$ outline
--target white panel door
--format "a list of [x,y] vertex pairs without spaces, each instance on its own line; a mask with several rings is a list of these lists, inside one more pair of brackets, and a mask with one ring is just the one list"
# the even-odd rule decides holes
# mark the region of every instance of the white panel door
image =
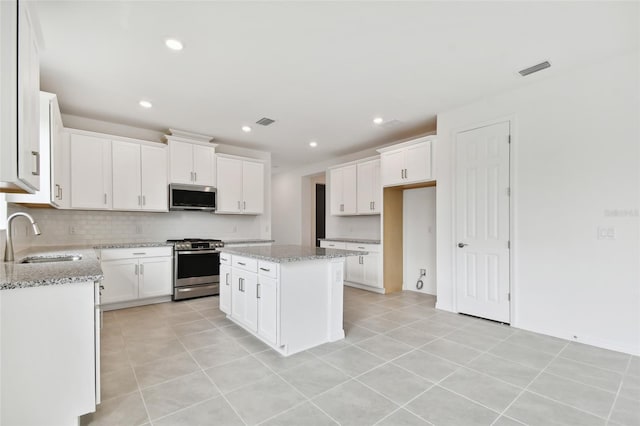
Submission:
[[139,290],[138,294],[139,298],[145,298],[172,295],[172,257],[149,257],[139,259]]
[[264,211],[264,164],[255,162],[243,161],[242,191],[243,195],[243,202],[242,209],[243,213],[252,214],[262,214]]
[[399,151],[386,152],[381,155],[381,177],[383,186],[390,186],[400,184],[402,184],[404,180],[404,150],[397,150]]
[[364,266],[363,270],[364,274],[363,280],[365,284],[375,287],[382,288],[382,285],[380,281],[379,276],[380,257],[379,253],[370,253],[368,256],[363,256],[363,260]]
[[407,147],[404,154],[405,158],[405,182],[416,182],[428,180],[431,178],[431,142],[429,141]]
[[170,182],[172,183],[193,184],[193,144],[172,141],[169,143],[170,157],[169,161],[170,165]]
[[340,168],[336,169],[331,169],[329,172],[329,176],[330,184],[329,188],[330,194],[330,211],[331,215],[339,215],[343,214],[343,169]]
[[198,185],[215,186],[216,182],[214,174],[215,149],[210,147],[193,144],[193,161],[194,183]]
[[480,317],[510,323],[509,242],[509,145],[510,122],[503,122],[464,132],[458,133],[456,140],[456,203],[457,266],[456,271],[457,305],[458,311]]
[[373,161],[364,163],[357,164],[357,204],[356,208],[358,214],[368,214],[372,213],[373,207],[372,203],[373,199],[373,184],[372,184],[374,169]]
[[258,334],[263,338],[272,344],[277,344],[277,322],[278,308],[277,304],[278,300],[277,295],[277,280],[270,278],[259,276],[258,307]]
[[242,205],[242,183],[243,173],[241,160],[227,158],[218,156],[217,161],[217,213],[240,213]]
[[231,313],[231,303],[232,293],[231,289],[232,283],[232,275],[231,268],[226,265],[220,265],[219,305],[219,309],[228,315],[232,314]]
[[142,208],[141,185],[140,154],[140,144],[118,141],[112,141],[113,179],[113,208],[120,210],[139,210]]
[[343,210],[343,214],[356,214],[357,210],[356,206],[357,204],[357,169],[356,165],[342,167],[343,173],[343,192],[342,196],[343,200],[342,202],[344,206]]
[[245,296],[245,302],[244,323],[248,329],[255,333],[258,331],[258,295],[257,293],[258,289],[257,282],[258,284],[257,274],[251,273],[247,273],[243,275],[243,288]]
[[231,306],[231,317],[237,321],[244,324],[245,320],[246,304],[245,300],[247,296],[244,287],[244,274],[240,271],[236,269],[232,269]]
[[71,159],[71,208],[106,209],[111,208],[111,140],[85,135],[72,134],[70,143]]
[[381,160],[377,160],[372,163],[371,180],[372,194],[372,213],[377,214],[381,213],[382,198],[381,171]]
[[141,178],[142,210],[168,211],[168,193],[167,170],[167,150],[163,147],[158,147],[141,145]]
[[101,299],[102,304],[134,300],[138,298],[138,259],[123,259],[125,260],[104,261],[100,264],[104,275],[103,284],[104,288]]
[[364,273],[363,256],[351,256],[347,257],[346,264],[346,280],[351,282],[358,283],[364,283]]

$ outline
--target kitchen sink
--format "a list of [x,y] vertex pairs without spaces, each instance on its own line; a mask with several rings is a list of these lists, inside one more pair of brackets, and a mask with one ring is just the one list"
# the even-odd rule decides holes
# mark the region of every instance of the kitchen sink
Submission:
[[77,261],[82,259],[82,255],[78,254],[71,254],[67,255],[52,255],[30,256],[23,259],[18,263],[26,264],[25,263],[31,264],[32,263],[41,263],[58,262],[62,262]]

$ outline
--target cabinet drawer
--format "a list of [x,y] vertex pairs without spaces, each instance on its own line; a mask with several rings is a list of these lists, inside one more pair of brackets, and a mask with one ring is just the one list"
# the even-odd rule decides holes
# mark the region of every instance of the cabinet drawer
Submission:
[[126,259],[144,257],[159,257],[172,256],[172,247],[168,246],[163,247],[145,247],[133,248],[111,249],[102,249],[100,255],[100,260],[109,260]]
[[347,244],[343,242],[329,241],[321,241],[321,247],[324,248],[340,249],[344,249],[348,248],[346,246]]
[[220,264],[224,265],[228,265],[231,266],[232,264],[232,260],[231,262],[232,257],[230,254],[226,253],[221,253],[220,256]]
[[380,251],[380,245],[378,244],[371,244],[351,243],[347,243],[346,245],[346,249],[349,250],[359,250],[377,253]]
[[232,258],[232,267],[236,268],[250,272],[257,273],[257,260],[245,257],[233,255]]
[[273,278],[277,278],[277,266],[279,266],[275,263],[268,262],[264,261],[259,261],[258,264],[258,271],[261,276],[263,276]]

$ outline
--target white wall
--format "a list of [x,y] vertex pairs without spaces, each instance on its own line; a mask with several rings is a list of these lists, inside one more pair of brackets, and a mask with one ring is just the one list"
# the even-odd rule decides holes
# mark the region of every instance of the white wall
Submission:
[[[427,294],[436,295],[436,188],[432,187],[403,190],[403,238],[404,278],[403,288]],[[422,278],[424,286],[420,291],[416,287],[416,283],[420,274],[420,269],[426,269],[426,276]]]
[[[640,355],[640,233],[638,212],[640,192],[639,116],[640,110],[639,57],[636,53],[615,57],[586,68],[541,79],[529,86],[497,96],[439,115],[436,161],[438,181],[437,219],[438,249],[438,308],[455,311],[454,230],[454,135],[456,131],[506,117],[513,117],[512,144],[513,193],[512,276],[513,326],[565,338],[576,336],[578,341]],[[598,227],[615,228],[615,240],[597,240]]]

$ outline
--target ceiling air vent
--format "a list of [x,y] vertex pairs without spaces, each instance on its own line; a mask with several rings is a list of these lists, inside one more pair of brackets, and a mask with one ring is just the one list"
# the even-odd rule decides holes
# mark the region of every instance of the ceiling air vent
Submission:
[[550,67],[551,65],[548,61],[544,61],[546,62],[543,62],[520,71],[519,72],[523,77],[542,70]]
[[268,126],[275,122],[275,120],[268,118],[264,117],[262,118],[256,122],[257,124],[265,126]]

